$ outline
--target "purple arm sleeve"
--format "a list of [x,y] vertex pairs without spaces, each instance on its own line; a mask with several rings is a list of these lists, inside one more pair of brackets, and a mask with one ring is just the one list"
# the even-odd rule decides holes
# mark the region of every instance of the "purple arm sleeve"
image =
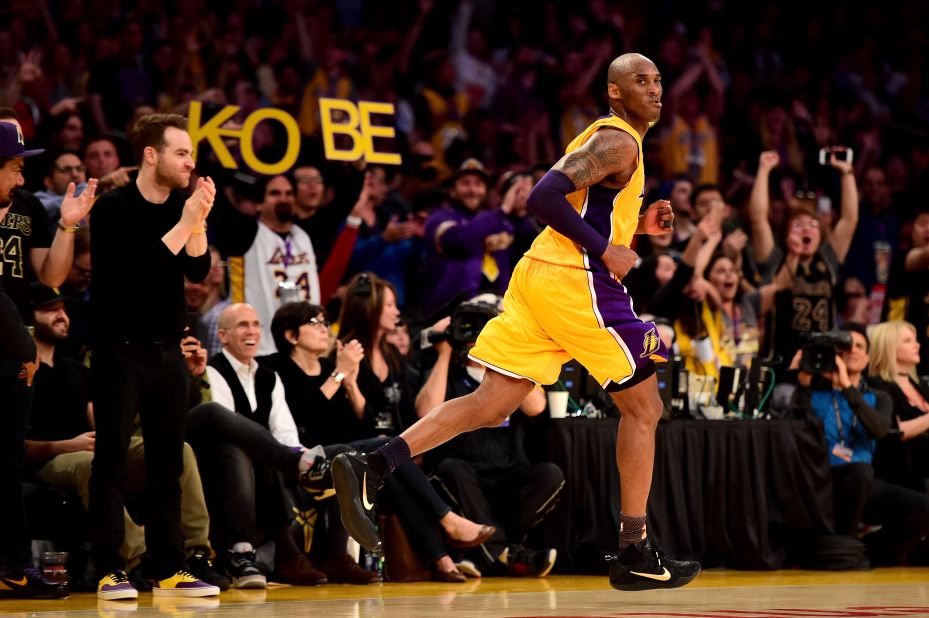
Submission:
[[527,201],[528,207],[541,221],[587,250],[590,255],[601,257],[609,245],[609,241],[589,226],[565,197],[576,190],[574,183],[560,171],[550,170],[534,187]]

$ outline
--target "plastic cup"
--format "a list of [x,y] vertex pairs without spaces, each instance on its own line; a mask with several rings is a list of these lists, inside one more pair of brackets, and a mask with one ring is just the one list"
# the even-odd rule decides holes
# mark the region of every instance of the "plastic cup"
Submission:
[[568,397],[569,393],[566,391],[550,391],[547,393],[548,401],[548,405],[551,418],[566,418],[567,414]]

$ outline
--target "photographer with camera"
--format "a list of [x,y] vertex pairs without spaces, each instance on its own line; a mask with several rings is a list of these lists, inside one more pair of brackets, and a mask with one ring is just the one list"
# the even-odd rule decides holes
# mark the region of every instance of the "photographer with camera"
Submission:
[[840,267],[845,261],[858,221],[858,192],[851,163],[840,159],[841,149],[833,149],[825,161],[841,174],[841,215],[831,231],[827,230],[826,223],[817,216],[814,201],[800,198],[787,213],[782,245],[777,247],[769,218],[770,202],[768,183],[772,170],[780,164],[780,157],[776,151],[761,152],[758,170],[749,201],[749,216],[754,260],[770,278],[786,263],[796,259],[797,264],[790,288],[779,292],[775,298],[773,319],[767,331],[779,381],[783,376],[788,361],[801,345],[803,334],[828,331],[836,326],[836,292],[840,277]]
[[[862,375],[869,362],[869,343],[864,327],[848,323],[841,331],[843,338],[832,332],[833,342],[841,342],[842,349],[832,346],[832,368],[821,362],[822,356],[812,358],[808,350],[796,352],[790,367],[798,370],[798,386],[794,393],[791,407],[794,415],[822,421],[832,472],[834,501],[835,533],[855,537],[864,524],[882,528],[863,537],[870,561],[876,565],[903,565],[909,553],[929,531],[929,497],[875,477],[872,461],[877,441],[886,437],[892,428],[892,403],[885,393],[871,389]],[[834,370],[811,373],[817,366]]]
[[[459,505],[463,515],[476,520],[494,522],[498,532],[479,547],[466,554],[468,560],[457,565],[466,572],[498,571],[513,576],[545,577],[554,565],[557,551],[550,548],[535,550],[522,545],[530,529],[539,524],[557,505],[564,483],[563,472],[553,463],[530,464],[523,447],[522,422],[512,417],[496,428],[485,428],[461,435],[425,455],[425,464],[454,503]],[[445,340],[435,344],[438,358],[416,400],[416,410],[420,417],[447,399],[466,395],[475,391],[483,379],[484,367],[468,359],[467,355],[487,321],[499,313],[499,298],[485,293],[461,305],[454,312]],[[546,406],[544,391],[537,387],[528,394],[517,410],[528,418],[542,414]]]

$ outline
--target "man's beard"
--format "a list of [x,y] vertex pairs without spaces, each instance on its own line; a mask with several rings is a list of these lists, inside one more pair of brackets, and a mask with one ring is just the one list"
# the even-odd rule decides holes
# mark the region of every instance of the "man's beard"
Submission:
[[42,342],[53,345],[61,342],[67,340],[68,336],[67,328],[64,334],[62,335],[55,331],[55,326],[62,320],[56,320],[55,322],[48,324],[36,322],[35,327],[35,338]]
[[293,206],[285,203],[280,203],[274,206],[275,217],[282,223],[290,223],[294,218]]
[[161,165],[155,167],[155,180],[157,184],[168,187],[172,189],[184,189],[190,182],[186,183],[179,177],[178,173],[173,175],[165,172]]

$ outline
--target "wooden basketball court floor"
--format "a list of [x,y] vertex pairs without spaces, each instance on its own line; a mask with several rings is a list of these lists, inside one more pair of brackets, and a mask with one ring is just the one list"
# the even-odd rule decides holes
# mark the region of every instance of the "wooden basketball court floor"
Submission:
[[330,585],[317,588],[295,587],[274,587],[266,591],[233,590],[211,599],[154,599],[151,594],[141,594],[138,602],[99,602],[93,593],[75,594],[65,601],[0,601],[0,614],[36,617],[138,617],[171,616],[191,618],[238,615],[258,618],[291,616],[412,618],[426,616],[464,617],[491,616],[525,617],[536,616],[570,616],[748,618],[929,616],[929,568],[894,568],[860,572],[827,572],[793,571],[755,572],[714,570],[703,573],[689,586],[676,590],[627,593],[611,590],[605,576],[552,576],[545,579],[488,578],[457,585],[436,583],[378,584],[370,586]]

